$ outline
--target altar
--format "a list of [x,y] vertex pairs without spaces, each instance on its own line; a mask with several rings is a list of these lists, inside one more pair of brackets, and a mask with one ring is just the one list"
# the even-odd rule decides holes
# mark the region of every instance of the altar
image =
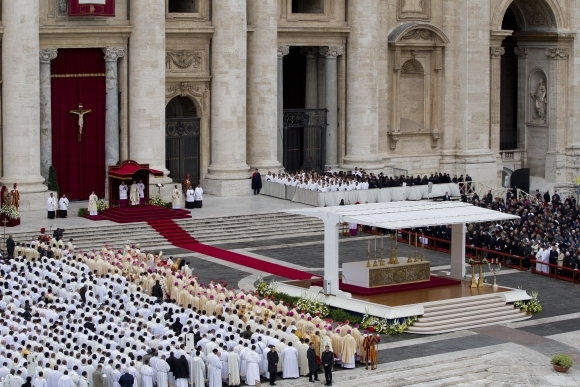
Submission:
[[[342,263],[342,283],[365,288],[370,288],[421,282],[430,281],[430,262],[426,261],[414,262],[395,264],[386,264],[382,266],[375,266],[367,267],[367,261],[359,261],[361,262]],[[403,262],[407,257],[399,257],[399,261]]]

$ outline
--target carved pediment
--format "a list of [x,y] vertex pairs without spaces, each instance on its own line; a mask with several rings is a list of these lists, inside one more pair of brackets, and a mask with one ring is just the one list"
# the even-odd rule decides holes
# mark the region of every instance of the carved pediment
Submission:
[[178,83],[180,84],[166,86],[166,99],[170,99],[178,95],[184,97],[188,96],[193,97],[197,99],[201,105],[204,110],[206,107],[209,90],[207,87],[201,84],[196,83],[184,82],[186,81]]
[[432,40],[434,39],[434,35],[432,31],[425,29],[415,29],[405,34],[402,38],[402,40]]
[[166,52],[166,69],[172,72],[195,71],[193,72],[203,71],[203,65],[204,55],[203,51],[175,51],[171,52]]

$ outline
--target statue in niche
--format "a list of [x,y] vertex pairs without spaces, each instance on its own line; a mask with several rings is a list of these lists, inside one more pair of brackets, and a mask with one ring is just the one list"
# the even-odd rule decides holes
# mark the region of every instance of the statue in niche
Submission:
[[546,115],[547,93],[547,89],[543,79],[540,77],[539,82],[537,89],[535,93],[530,92],[531,97],[535,102],[535,115],[531,118],[536,122],[546,123]]
[[59,12],[62,14],[66,14],[67,12],[68,3],[67,0],[59,0]]

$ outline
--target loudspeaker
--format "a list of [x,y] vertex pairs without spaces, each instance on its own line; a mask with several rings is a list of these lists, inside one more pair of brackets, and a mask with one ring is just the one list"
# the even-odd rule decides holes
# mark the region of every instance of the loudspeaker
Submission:
[[330,294],[331,290],[330,285],[330,280],[326,279],[324,279],[323,284],[323,290],[324,294]]

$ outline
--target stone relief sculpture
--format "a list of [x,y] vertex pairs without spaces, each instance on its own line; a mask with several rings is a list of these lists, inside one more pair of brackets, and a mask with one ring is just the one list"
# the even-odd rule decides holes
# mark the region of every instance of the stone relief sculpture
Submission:
[[64,14],[68,13],[67,12],[67,5],[68,1],[66,0],[59,0],[59,13]]
[[534,114],[532,115],[532,119],[534,123],[546,123],[546,114],[547,94],[547,90],[546,85],[543,78],[540,77],[538,86],[536,92],[530,92],[530,96],[534,101]]

